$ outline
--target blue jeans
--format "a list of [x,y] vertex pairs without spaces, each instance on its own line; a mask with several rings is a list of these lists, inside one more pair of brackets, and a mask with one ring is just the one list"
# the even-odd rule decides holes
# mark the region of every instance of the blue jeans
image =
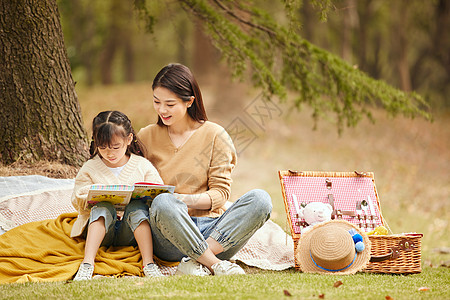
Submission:
[[123,216],[120,221],[117,218],[117,214],[116,210],[112,204],[108,202],[101,202],[92,207],[90,215],[89,224],[99,219],[100,217],[104,217],[106,233],[101,245],[102,246],[137,246],[137,243],[134,237],[134,230],[144,221],[148,221],[149,216],[147,203],[137,200],[132,200],[125,208]]
[[180,261],[182,257],[188,256],[195,259],[201,256],[206,250],[208,246],[206,240],[210,236],[223,247],[224,251],[216,256],[223,260],[229,259],[241,249],[255,232],[269,219],[272,208],[271,198],[266,191],[256,189],[247,193],[240,198],[218,218],[200,217],[189,217],[186,204],[171,194],[160,194],[154,199],[150,209],[150,224],[152,233],[154,254],[159,258],[168,261]]

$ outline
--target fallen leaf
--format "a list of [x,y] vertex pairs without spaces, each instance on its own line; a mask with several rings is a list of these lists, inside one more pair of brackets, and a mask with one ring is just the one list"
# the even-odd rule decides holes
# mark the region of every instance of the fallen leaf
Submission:
[[334,287],[336,288],[342,285],[343,285],[342,281],[336,281],[333,286]]
[[421,287],[417,290],[420,291],[428,291],[431,289],[427,287]]
[[430,261],[432,260],[425,260],[424,263],[424,265],[428,266],[432,268],[433,266],[432,262]]
[[385,296],[385,299],[388,300],[394,300],[391,296],[387,295],[389,296]]
[[320,299],[324,299],[325,297],[325,295],[323,294],[321,294],[317,297]]
[[284,290],[284,295],[287,296],[292,296],[290,292],[288,290]]
[[448,261],[442,262],[441,261],[440,267],[450,268],[450,261],[446,260]]

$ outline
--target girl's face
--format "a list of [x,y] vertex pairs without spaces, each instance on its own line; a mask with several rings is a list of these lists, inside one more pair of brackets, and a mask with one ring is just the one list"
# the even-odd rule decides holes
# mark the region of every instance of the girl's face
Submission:
[[132,133],[125,139],[120,136],[115,135],[112,139],[110,146],[106,145],[107,146],[99,146],[98,151],[103,161],[108,167],[115,168],[120,167],[126,164],[129,158],[126,154],[127,148],[132,142],[133,135]]
[[158,114],[162,121],[166,126],[170,126],[185,120],[190,117],[187,113],[187,108],[193,103],[194,97],[192,96],[190,101],[186,102],[181,99],[174,93],[167,89],[163,87],[156,87],[153,92],[153,105],[155,110]]

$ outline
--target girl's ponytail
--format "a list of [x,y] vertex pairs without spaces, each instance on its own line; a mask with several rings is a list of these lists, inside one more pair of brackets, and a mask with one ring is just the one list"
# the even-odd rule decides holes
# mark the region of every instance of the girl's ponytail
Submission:
[[133,129],[132,129],[131,133],[133,134],[133,140],[131,144],[129,145],[128,150],[131,153],[141,156],[145,157],[146,153],[146,149],[144,145],[140,139],[138,138]]
[[96,147],[92,136],[92,141],[91,141],[89,150],[90,156],[90,158],[93,158],[96,154]]

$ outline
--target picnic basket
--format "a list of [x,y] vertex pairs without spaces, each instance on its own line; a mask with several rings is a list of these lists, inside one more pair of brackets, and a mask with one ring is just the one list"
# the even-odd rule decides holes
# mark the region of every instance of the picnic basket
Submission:
[[[296,171],[289,170],[278,172],[288,222],[294,242],[294,251],[295,253],[301,234],[301,229],[308,224],[297,213],[300,206],[313,202],[331,203],[333,209],[332,218],[345,220],[367,232],[381,225],[388,227],[381,213],[381,207],[375,184],[374,173],[370,172],[332,172],[310,171]],[[400,274],[421,273],[421,242],[422,234],[412,234],[368,235],[371,242],[371,261],[364,271],[372,273],[387,273]],[[295,267],[299,271],[300,267],[295,254]]]

